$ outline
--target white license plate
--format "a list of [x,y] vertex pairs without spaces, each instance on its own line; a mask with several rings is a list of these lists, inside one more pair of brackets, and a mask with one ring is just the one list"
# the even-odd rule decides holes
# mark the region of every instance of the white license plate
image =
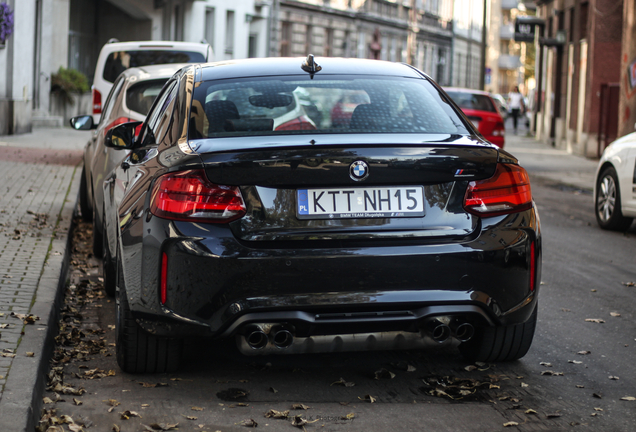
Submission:
[[297,215],[299,219],[333,219],[356,218],[384,218],[407,217],[420,217],[425,216],[423,186],[400,186],[396,187],[337,188],[315,189],[303,189],[297,190]]

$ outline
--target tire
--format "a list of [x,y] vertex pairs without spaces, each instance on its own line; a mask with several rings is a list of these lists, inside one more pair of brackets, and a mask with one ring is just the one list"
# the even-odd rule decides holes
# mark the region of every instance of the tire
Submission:
[[93,212],[92,208],[89,203],[88,198],[88,191],[86,175],[86,170],[84,166],[81,173],[80,187],[79,192],[79,203],[82,219],[85,222],[91,222],[93,219]]
[[597,179],[596,189],[595,206],[595,213],[597,221],[600,227],[607,230],[626,231],[632,224],[633,218],[623,217],[621,207],[620,189],[617,174],[613,167],[606,167]]
[[103,232],[102,227],[99,223],[97,219],[98,219],[95,210],[92,219],[93,225],[92,223],[93,229],[93,238],[92,247],[93,255],[98,258],[102,258],[103,250]]
[[104,290],[109,297],[114,297],[116,293],[116,282],[117,272],[116,263],[111,254],[108,245],[107,231],[104,226],[102,229],[103,236],[102,237],[102,270]]
[[477,329],[474,337],[467,342],[460,344],[459,349],[463,356],[469,361],[494,362],[500,362],[517,360],[525,356],[531,346],[536,326],[537,318],[537,306],[530,318],[525,323],[517,325],[494,327],[484,327]]
[[173,372],[178,370],[183,350],[182,340],[159,337],[148,333],[139,326],[131,314],[125,292],[120,289],[117,296],[116,317],[116,354],[118,366],[126,373],[158,373]]

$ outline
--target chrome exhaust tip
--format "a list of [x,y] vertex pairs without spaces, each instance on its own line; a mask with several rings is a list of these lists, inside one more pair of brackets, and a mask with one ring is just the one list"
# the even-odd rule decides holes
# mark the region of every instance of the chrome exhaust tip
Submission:
[[426,327],[426,333],[436,342],[440,344],[448,340],[451,336],[451,330],[449,326],[436,319],[429,321]]
[[267,345],[268,341],[268,337],[266,333],[260,329],[256,329],[248,333],[245,338],[248,345],[253,349],[262,349]]
[[475,335],[475,330],[472,324],[468,323],[460,323],[454,330],[455,338],[462,342],[466,342],[470,340]]
[[283,349],[287,348],[293,344],[294,337],[290,331],[285,329],[274,332],[273,337],[273,344],[278,348]]

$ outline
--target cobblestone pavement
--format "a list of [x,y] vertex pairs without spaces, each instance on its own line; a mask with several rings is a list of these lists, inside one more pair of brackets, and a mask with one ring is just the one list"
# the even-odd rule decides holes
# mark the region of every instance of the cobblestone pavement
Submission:
[[46,335],[56,313],[54,305],[58,294],[60,277],[64,276],[67,240],[77,196],[82,149],[88,135],[67,129],[53,131],[40,130],[30,134],[12,137],[0,137],[0,169],[2,181],[0,185],[0,418],[10,419],[16,427],[7,429],[0,419],[0,430],[26,430],[27,421],[21,420],[39,408],[31,402],[38,386],[35,372],[46,366]]

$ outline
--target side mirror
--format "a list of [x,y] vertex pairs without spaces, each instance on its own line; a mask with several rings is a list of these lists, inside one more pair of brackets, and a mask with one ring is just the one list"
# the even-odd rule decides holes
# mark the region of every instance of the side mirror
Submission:
[[107,132],[104,143],[105,146],[114,149],[133,149],[135,142],[135,129],[144,122],[129,122],[121,124],[112,128]]
[[71,127],[77,130],[89,130],[96,129],[96,125],[94,124],[93,119],[91,115],[85,115],[81,116],[74,117],[70,119],[70,123]]

